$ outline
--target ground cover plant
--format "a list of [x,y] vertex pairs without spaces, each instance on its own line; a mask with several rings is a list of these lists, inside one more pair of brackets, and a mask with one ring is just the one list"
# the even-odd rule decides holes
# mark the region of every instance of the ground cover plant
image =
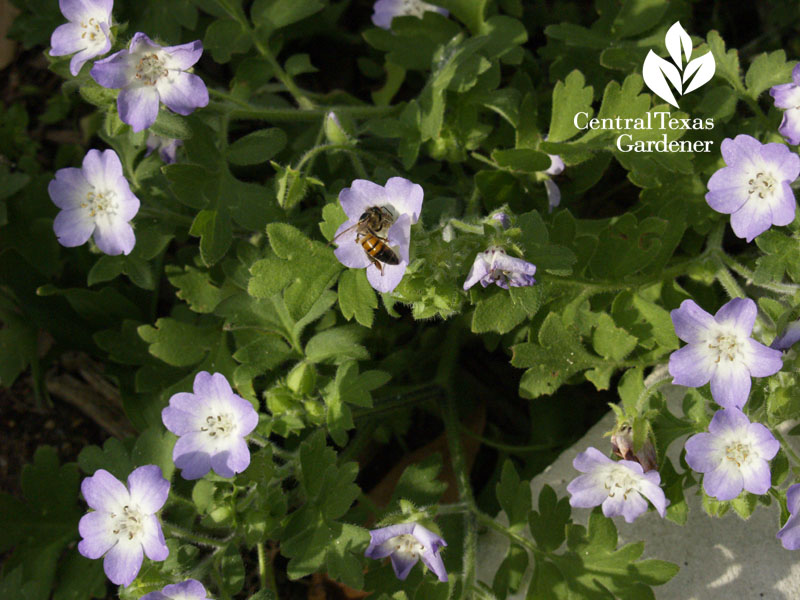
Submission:
[[[800,458],[789,445],[800,410],[795,342],[800,341],[800,233],[794,191],[800,171],[800,46],[792,1],[742,6],[670,0],[523,1],[519,0],[141,0],[21,0],[8,36],[20,43],[0,105],[0,382],[7,388],[24,384],[39,411],[70,399],[109,433],[71,454],[42,444],[21,472],[19,493],[0,493],[0,596],[29,600],[119,597],[125,600],[320,598],[432,599],[461,598],[652,598],[679,566],[642,555],[646,542],[618,544],[615,520],[634,521],[649,510],[679,526],[687,521],[687,497],[699,494],[708,517],[771,510],[776,526],[762,535],[790,551],[800,548]],[[534,499],[529,481],[610,409],[617,417],[606,448],[582,447],[565,497],[547,487]],[[508,554],[489,579],[478,578],[478,534],[490,529],[510,539]],[[680,406],[668,405],[662,388],[670,382],[687,390]],[[594,508],[587,524],[573,521],[570,507]],[[64,372],[79,374],[85,387],[65,389]]]

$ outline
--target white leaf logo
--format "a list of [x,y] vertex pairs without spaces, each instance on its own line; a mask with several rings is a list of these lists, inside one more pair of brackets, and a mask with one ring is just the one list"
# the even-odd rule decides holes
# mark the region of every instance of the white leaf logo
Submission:
[[665,44],[672,60],[672,63],[660,57],[651,50],[648,54],[643,65],[643,76],[645,83],[656,95],[677,108],[678,104],[673,89],[681,96],[698,88],[706,83],[713,77],[715,70],[715,63],[713,55],[709,52],[691,61],[692,51],[692,45],[691,38],[682,27],[679,22],[675,22],[666,33]]

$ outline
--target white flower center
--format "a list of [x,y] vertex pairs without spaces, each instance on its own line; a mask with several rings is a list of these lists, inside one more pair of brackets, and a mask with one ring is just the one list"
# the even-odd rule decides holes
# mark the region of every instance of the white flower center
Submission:
[[165,61],[155,53],[151,53],[141,57],[136,67],[135,77],[142,82],[143,85],[153,86],[157,83],[159,79],[168,75],[168,71],[165,67]]
[[748,193],[751,198],[756,194],[761,200],[772,195],[775,191],[776,180],[771,174],[763,172],[758,172],[755,177],[748,180]]
[[624,500],[627,500],[630,493],[634,492],[638,493],[639,481],[629,469],[621,466],[615,466],[610,469],[604,484],[605,488],[608,492],[609,497],[614,497],[618,494],[622,494]]
[[111,513],[110,515],[113,521],[113,534],[118,536],[121,539],[127,537],[128,540],[132,540],[141,534],[143,527],[143,516],[140,511],[128,505],[125,505],[121,514]]
[[108,215],[112,216],[117,214],[119,206],[116,200],[116,192],[112,190],[97,191],[93,186],[90,191],[86,193],[85,201],[81,203],[81,207],[87,210],[92,218],[96,218]]
[[741,349],[738,338],[735,334],[725,333],[721,333],[709,340],[708,347],[717,354],[715,362],[719,363],[722,359],[726,359],[731,362],[740,357]]
[[725,446],[725,458],[735,463],[737,467],[740,467],[747,462],[747,460],[751,453],[751,449],[749,444],[738,441],[733,441]]
[[99,43],[104,43],[106,39],[106,35],[102,30],[100,26],[100,22],[93,17],[90,17],[87,22],[81,21],[80,25],[84,30],[81,35],[81,39],[82,39],[92,44]]
[[425,12],[431,11],[437,8],[421,0],[403,0],[400,11],[397,15],[406,16],[414,16],[418,18],[422,18]]
[[424,545],[411,534],[403,534],[390,539],[390,542],[393,549],[393,553],[398,554],[406,558],[416,559],[420,557],[424,550]]
[[230,415],[226,413],[224,414],[210,415],[206,417],[206,425],[200,428],[200,430],[206,433],[213,440],[223,439],[229,437],[232,433],[235,427],[232,419]]

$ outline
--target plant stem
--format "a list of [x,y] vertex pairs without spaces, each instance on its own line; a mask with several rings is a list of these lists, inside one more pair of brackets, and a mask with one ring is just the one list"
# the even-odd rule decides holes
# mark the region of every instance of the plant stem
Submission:
[[777,428],[773,428],[772,432],[775,437],[779,442],[784,450],[794,463],[796,467],[800,467],[800,458],[783,435]]
[[753,280],[754,273],[749,269],[737,261],[732,257],[723,253],[721,258],[727,267],[745,279],[747,284],[751,284],[761,288],[766,289],[775,293],[787,295],[793,295],[800,291],[800,286],[795,284],[762,282],[761,284]]
[[220,548],[225,546],[229,538],[224,539],[207,536],[193,532],[173,524],[167,522],[162,519],[162,527],[166,532],[175,537],[189,541],[198,544],[215,548]]
[[465,426],[461,425],[462,432],[488,446],[511,453],[518,453],[548,450],[558,446],[558,444],[552,443],[528,445],[514,445],[506,444],[489,439],[474,432]]

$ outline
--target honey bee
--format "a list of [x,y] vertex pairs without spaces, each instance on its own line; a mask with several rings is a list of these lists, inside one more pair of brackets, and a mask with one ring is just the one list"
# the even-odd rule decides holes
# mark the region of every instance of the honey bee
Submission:
[[354,230],[356,231],[356,242],[362,246],[368,258],[378,269],[383,276],[383,264],[396,265],[400,262],[399,256],[387,243],[386,233],[393,223],[394,219],[390,211],[384,207],[373,206],[367,209],[360,217],[357,223],[338,234],[330,243],[334,242],[343,235]]

